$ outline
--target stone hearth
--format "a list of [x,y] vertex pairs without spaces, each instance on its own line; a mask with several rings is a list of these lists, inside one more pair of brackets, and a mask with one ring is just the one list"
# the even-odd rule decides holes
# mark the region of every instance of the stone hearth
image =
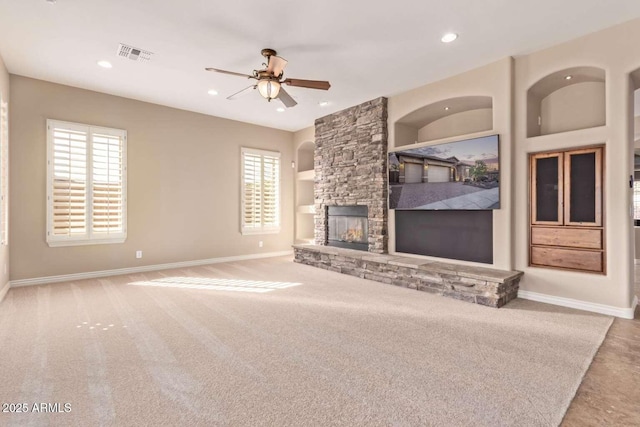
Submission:
[[313,245],[294,245],[295,262],[301,263],[337,272],[380,282],[440,295],[491,307],[500,307],[517,297],[520,278],[523,273],[516,271],[505,271],[482,267],[469,266],[391,255],[365,253],[361,251],[332,247]]

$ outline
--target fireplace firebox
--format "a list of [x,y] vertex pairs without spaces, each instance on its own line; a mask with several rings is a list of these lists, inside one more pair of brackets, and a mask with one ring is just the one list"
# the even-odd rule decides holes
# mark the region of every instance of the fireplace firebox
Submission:
[[327,246],[333,246],[368,251],[368,210],[367,206],[353,205],[355,206],[328,206],[327,213],[328,224],[327,237]]

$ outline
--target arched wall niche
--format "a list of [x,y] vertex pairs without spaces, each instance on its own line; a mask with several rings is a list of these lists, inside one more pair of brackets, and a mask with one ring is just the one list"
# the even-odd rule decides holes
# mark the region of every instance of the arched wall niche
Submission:
[[314,169],[314,143],[311,141],[306,141],[300,145],[297,151],[297,156],[298,172],[308,171]]
[[542,78],[529,88],[527,92],[527,137],[533,137],[602,126],[606,125],[606,71],[598,67],[580,66],[557,71]]
[[394,124],[395,134],[395,146],[397,147],[420,142],[424,142],[485,131],[493,130],[493,101],[491,96],[465,96],[442,100],[422,107],[404,116]]

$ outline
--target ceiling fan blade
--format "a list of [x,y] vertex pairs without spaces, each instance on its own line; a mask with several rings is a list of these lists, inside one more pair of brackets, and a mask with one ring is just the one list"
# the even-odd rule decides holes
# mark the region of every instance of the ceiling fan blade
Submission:
[[281,87],[278,95],[278,99],[285,105],[285,107],[289,108],[293,107],[297,105],[297,102],[285,91],[283,87]]
[[229,71],[213,68],[205,68],[205,70],[210,71],[226,74],[244,77],[247,78],[254,78],[254,76],[249,75],[235,72]]
[[279,76],[287,65],[288,61],[280,57],[274,55],[269,57],[269,61],[268,65],[267,70],[275,76]]
[[242,90],[231,95],[226,98],[229,100],[234,100],[239,98],[251,92],[251,91],[257,87],[256,85],[251,85],[246,88],[242,89]]
[[301,79],[292,79],[288,78],[281,82],[282,83],[287,84],[291,86],[294,86],[308,88],[323,90],[328,90],[331,86],[329,82],[327,81],[305,80]]

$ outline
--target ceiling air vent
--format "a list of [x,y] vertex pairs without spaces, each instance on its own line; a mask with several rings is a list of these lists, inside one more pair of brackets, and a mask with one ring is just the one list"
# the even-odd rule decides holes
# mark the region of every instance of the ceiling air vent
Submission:
[[120,57],[127,58],[136,61],[150,61],[151,57],[153,53],[149,51],[132,47],[132,46],[120,43],[118,48],[117,55]]

